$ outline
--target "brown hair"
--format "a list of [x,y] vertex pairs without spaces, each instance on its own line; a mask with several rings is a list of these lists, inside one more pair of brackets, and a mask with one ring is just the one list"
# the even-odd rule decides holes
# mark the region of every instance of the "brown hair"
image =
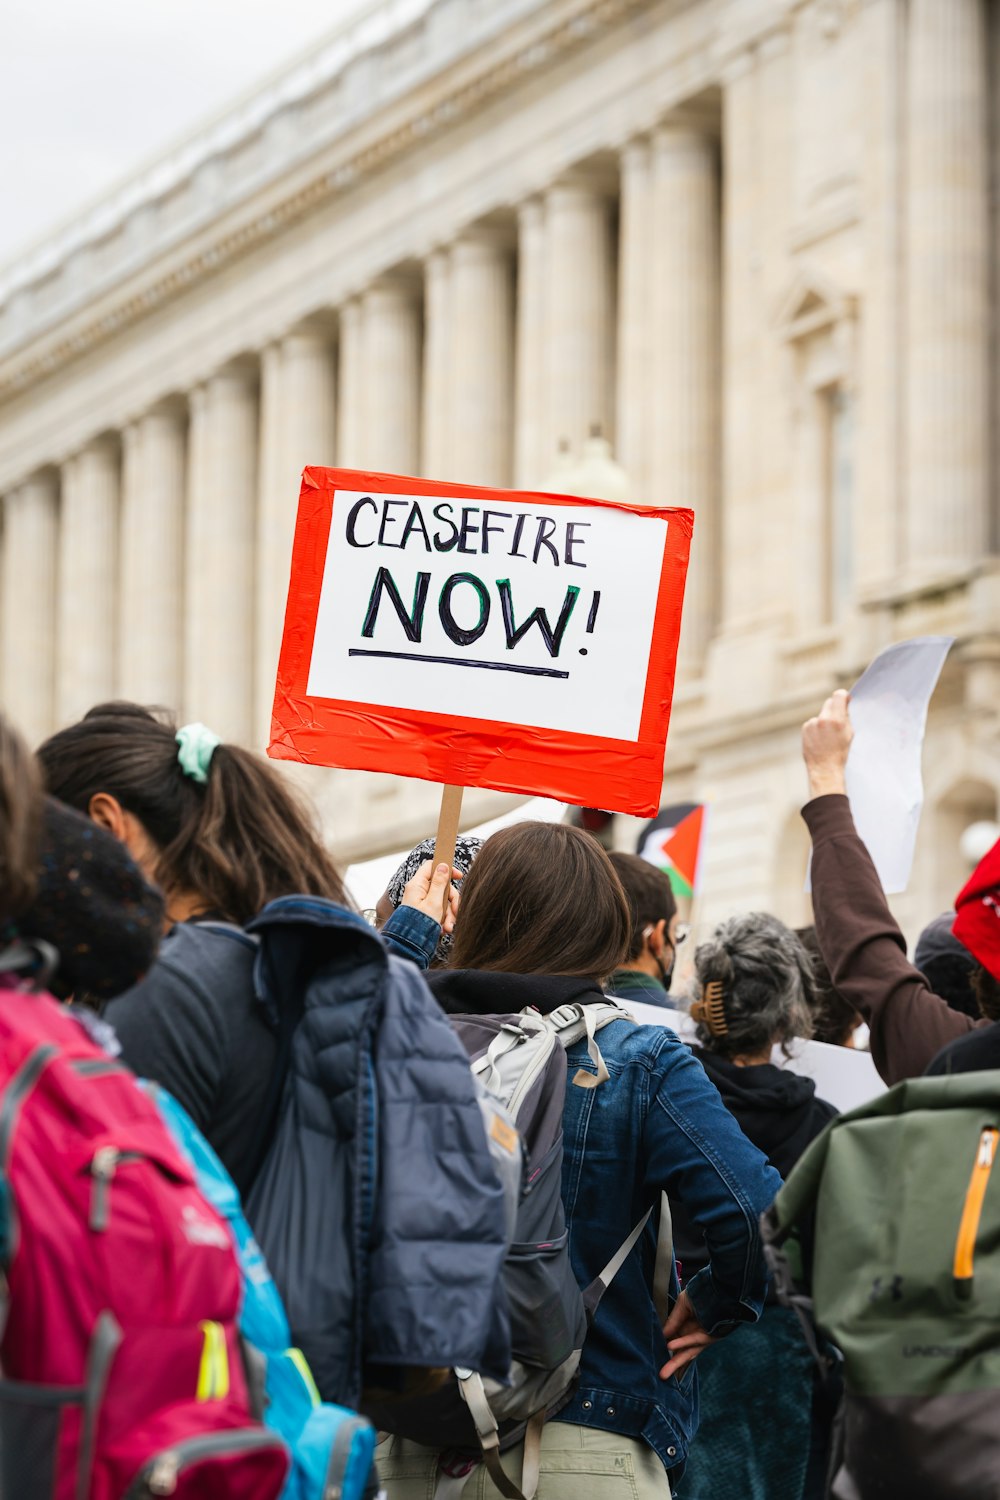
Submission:
[[7,923],[21,912],[34,897],[39,870],[42,797],[38,768],[20,734],[0,714],[0,922]]
[[206,909],[241,925],[252,919],[269,900],[289,894],[311,894],[346,903],[342,881],[297,797],[271,766],[250,752],[225,743],[216,747],[204,785],[195,781],[181,770],[174,726],[168,716],[131,703],[115,702],[94,707],[81,721],[52,736],[37,751],[50,793],[86,814],[96,793],[108,793],[139,820],[157,848],[157,879],[167,893],[189,891],[205,902]]
[[816,1040],[839,1046],[845,1045],[861,1019],[860,1013],[837,990],[821,952],[814,925],[794,929],[810,960],[811,992],[807,994],[813,1021],[813,1036]]
[[647,860],[637,855],[616,851],[610,853],[609,859],[621,883],[632,912],[632,926],[627,958],[629,962],[638,959],[643,949],[646,929],[665,919],[667,926],[676,914],[676,902],[668,876]]
[[604,980],[617,968],[626,950],[632,921],[627,900],[607,854],[591,836],[570,826],[525,822],[500,831],[487,840],[463,882],[460,908],[449,967],[490,970],[510,973],[580,975]]
[[971,977],[972,989],[983,1017],[987,1020],[993,1022],[1000,1020],[1000,981],[985,967],[977,963],[973,969]]

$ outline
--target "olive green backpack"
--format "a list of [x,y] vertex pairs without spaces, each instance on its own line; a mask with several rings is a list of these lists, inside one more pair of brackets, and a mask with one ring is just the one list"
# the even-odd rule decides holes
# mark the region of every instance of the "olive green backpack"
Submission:
[[907,1080],[870,1103],[837,1117],[803,1155],[761,1223],[778,1295],[798,1312],[818,1360],[824,1362],[813,1328],[833,1342],[842,1356],[845,1390],[828,1494],[838,1500],[996,1500],[1000,1495],[1000,1168],[993,1172],[1000,1133],[1000,1071]]

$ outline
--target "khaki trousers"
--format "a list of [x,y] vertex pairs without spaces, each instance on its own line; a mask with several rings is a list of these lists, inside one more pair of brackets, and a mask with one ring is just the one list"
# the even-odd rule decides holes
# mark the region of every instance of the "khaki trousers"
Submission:
[[[552,1420],[542,1431],[541,1466],[537,1500],[670,1500],[670,1487],[666,1472],[656,1454],[640,1440],[592,1428]],[[376,1459],[381,1482],[390,1500],[433,1500],[438,1479],[437,1454],[421,1445],[391,1436],[378,1445]],[[503,1500],[481,1464],[470,1475],[462,1492],[462,1500]],[[503,1466],[516,1484],[520,1481],[522,1452],[519,1444],[503,1454]]]

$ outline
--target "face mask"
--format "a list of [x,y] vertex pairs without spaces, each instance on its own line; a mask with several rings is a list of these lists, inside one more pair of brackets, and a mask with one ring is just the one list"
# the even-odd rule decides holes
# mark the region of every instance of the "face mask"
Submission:
[[[665,990],[669,991],[675,960],[675,952],[671,943],[671,960],[668,967],[660,953],[650,953],[659,968],[662,986]],[[644,931],[643,936],[647,941],[654,928],[650,924]]]

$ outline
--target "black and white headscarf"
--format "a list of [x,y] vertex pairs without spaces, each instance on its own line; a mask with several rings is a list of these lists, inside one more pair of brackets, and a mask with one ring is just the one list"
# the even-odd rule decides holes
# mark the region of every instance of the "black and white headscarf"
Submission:
[[[431,837],[420,842],[403,861],[391,878],[387,886],[386,893],[393,907],[398,908],[402,901],[405,887],[416,874],[422,864],[434,856],[435,839]],[[458,835],[453,866],[463,874],[467,874],[484,842],[480,837]],[[446,961],[452,942],[451,934],[442,934],[435,955],[437,963],[442,963]]]

